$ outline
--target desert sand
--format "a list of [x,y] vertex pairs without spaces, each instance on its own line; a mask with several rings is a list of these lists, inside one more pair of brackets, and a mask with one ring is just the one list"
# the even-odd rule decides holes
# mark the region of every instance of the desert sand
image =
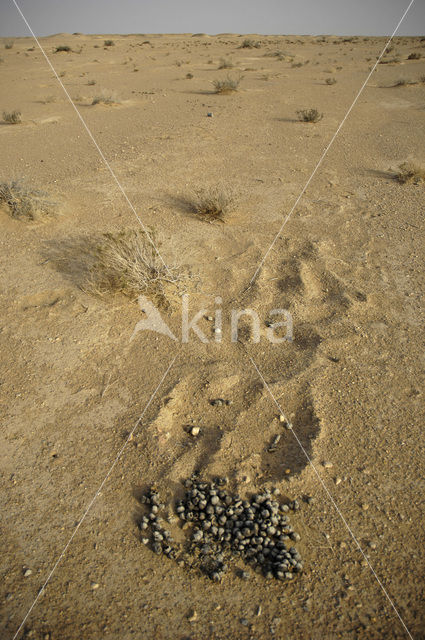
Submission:
[[[360,97],[250,287],[249,282],[386,43],[385,38],[215,35],[106,35],[58,34],[39,41],[144,225],[155,230],[165,262],[178,262],[193,275],[189,314],[207,310],[198,324],[210,340],[203,344],[192,331],[188,344],[146,330],[130,339],[142,313],[137,303],[119,294],[97,297],[85,290],[82,242],[103,233],[138,227],[138,221],[33,39],[14,39],[12,47],[1,47],[1,111],[21,111],[21,124],[0,123],[1,181],[24,178],[32,187],[46,191],[60,205],[57,215],[33,221],[12,218],[6,204],[1,208],[1,513],[1,637],[12,639],[95,495],[95,500],[21,630],[21,637],[48,640],[153,638],[164,639],[337,639],[425,638],[423,520],[424,497],[423,412],[424,282],[423,183],[400,184],[394,176],[400,163],[424,160],[425,44],[421,38],[396,37]],[[299,500],[301,507],[293,516],[305,569],[290,582],[269,580],[252,570],[245,581],[237,573],[247,567],[237,558],[220,584],[143,546],[137,524],[140,493],[155,484],[172,515],[174,500],[182,495],[181,480],[195,472],[207,479],[227,475],[230,489],[244,497],[266,487],[280,490],[280,500]],[[237,190],[239,203],[225,221],[206,222],[183,205],[194,189],[219,185]],[[229,341],[230,311],[254,308],[262,320],[261,341],[254,344],[247,329],[236,344]],[[294,339],[274,346],[264,337],[267,313],[277,307],[292,313]],[[240,77],[239,91],[225,95],[214,94],[213,80]],[[255,362],[301,442],[278,421],[280,412],[249,358]],[[214,340],[213,323],[217,297],[222,297],[223,331],[221,343]],[[315,107],[324,117],[315,124],[300,122],[296,111]],[[180,336],[180,310],[160,311],[175,335]],[[142,419],[100,491],[96,493],[143,412]],[[91,104],[101,93],[114,96],[114,104]],[[186,425],[200,425],[200,435],[191,438]],[[282,435],[275,452],[266,451],[277,433]],[[148,407],[148,403],[175,355],[176,359]],[[219,69],[221,58],[232,61],[233,68]],[[240,48],[247,36],[259,46]],[[230,403],[211,406],[214,397]]]

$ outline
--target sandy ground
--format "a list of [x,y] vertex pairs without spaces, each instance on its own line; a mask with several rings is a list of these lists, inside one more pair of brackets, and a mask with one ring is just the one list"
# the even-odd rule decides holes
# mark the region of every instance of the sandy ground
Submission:
[[[22,124],[0,126],[2,181],[23,177],[61,202],[61,215],[46,222],[28,223],[1,212],[1,538],[1,638],[12,638],[175,354],[174,364],[22,629],[23,637],[50,640],[113,638],[368,639],[409,637],[385,594],[384,588],[414,639],[425,638],[423,523],[425,465],[423,451],[423,375],[424,317],[421,296],[424,284],[423,185],[399,185],[391,172],[408,159],[424,160],[425,59],[407,60],[409,53],[425,53],[422,39],[396,38],[389,60],[399,53],[399,62],[380,64],[264,265],[253,287],[245,288],[383,47],[384,39],[254,36],[260,48],[239,49],[243,36],[142,35],[112,36],[114,46],[103,47],[105,36],[59,34],[40,41],[142,220],[160,234],[164,259],[180,261],[199,277],[200,285],[190,299],[191,310],[214,314],[216,296],[223,297],[223,340],[203,344],[194,336],[184,345],[146,331],[129,340],[142,313],[136,304],[116,295],[102,300],[82,291],[80,239],[138,224],[46,62],[31,39],[15,39],[12,49],[1,49],[1,111],[21,110]],[[180,480],[196,470],[205,478],[226,474],[231,488],[245,496],[265,486],[279,488],[283,497],[300,499],[302,507],[293,518],[306,571],[288,585],[252,572],[249,581],[240,580],[234,565],[220,585],[179,566],[142,545],[136,524],[140,491],[155,483],[170,505],[181,492]],[[247,307],[257,310],[264,322],[270,308],[288,308],[294,317],[294,342],[272,346],[264,337],[255,345],[246,333],[236,345],[229,342],[229,310]],[[228,223],[204,223],[186,210],[181,201],[191,189],[219,184],[235,187],[241,198]],[[253,358],[294,427],[318,475],[289,431],[281,430],[277,409],[248,357]],[[215,96],[211,82],[226,75],[243,76],[238,93]],[[298,122],[297,109],[317,107],[325,116],[315,125]],[[90,106],[101,90],[116,92],[121,104]],[[201,436],[192,440],[183,429],[188,424],[201,424]],[[181,317],[176,310],[166,320],[177,334]],[[266,452],[272,436],[283,433],[276,452]],[[234,69],[217,70],[221,57],[233,60]],[[213,323],[203,318],[199,324],[211,339]],[[211,398],[230,399],[230,406],[212,407]],[[401,78],[419,82],[413,85],[390,87]],[[53,53],[58,45],[70,45],[72,52]],[[361,555],[340,514],[365,552]],[[315,499],[309,506],[301,498],[307,494]],[[336,502],[338,514],[318,476]],[[265,55],[283,50],[283,59]]]

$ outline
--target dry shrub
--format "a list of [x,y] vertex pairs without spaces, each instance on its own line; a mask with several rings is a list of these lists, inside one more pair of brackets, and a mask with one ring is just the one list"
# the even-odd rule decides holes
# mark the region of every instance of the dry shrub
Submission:
[[425,181],[425,168],[412,162],[406,162],[401,164],[396,175],[397,180],[402,184],[411,183],[417,184],[421,182]]
[[308,109],[298,110],[297,113],[299,120],[305,122],[316,123],[323,118],[323,114],[314,108]]
[[71,47],[66,45],[61,45],[57,47],[56,48],[55,53],[62,52],[71,52]]
[[12,112],[3,112],[3,120],[9,124],[17,124],[22,122],[21,116],[21,112],[16,110]]
[[139,295],[144,294],[164,305],[169,306],[174,296],[182,295],[190,277],[180,268],[173,265],[165,265],[155,248],[158,244],[152,232],[150,234],[151,242],[147,234],[142,230],[126,230],[115,233],[107,233],[102,235],[98,242],[93,243],[91,250],[92,263],[88,273],[87,283],[85,287],[89,292],[104,295],[110,293],[121,293],[135,300]]
[[114,44],[115,44],[113,40],[105,40],[104,42],[104,46],[107,47],[114,46]]
[[58,205],[50,199],[47,193],[39,190],[34,189],[20,181],[13,181],[8,183],[6,182],[0,183],[0,205],[6,205],[12,218],[29,221],[33,221],[54,215],[58,209]]
[[407,58],[409,60],[417,60],[421,59],[421,53],[417,52],[412,52],[414,53],[409,54]]
[[190,200],[190,208],[197,214],[206,220],[210,221],[217,220],[224,221],[227,215],[235,209],[237,198],[235,192],[231,189],[227,187],[216,186],[207,188],[199,189],[194,191],[193,196]]
[[241,77],[232,79],[229,75],[226,79],[222,80],[216,79],[212,82],[215,89],[215,93],[222,94],[226,94],[234,92],[238,90],[239,85],[241,81]]
[[332,77],[327,77],[325,81],[327,85],[334,85],[337,81],[336,79]]

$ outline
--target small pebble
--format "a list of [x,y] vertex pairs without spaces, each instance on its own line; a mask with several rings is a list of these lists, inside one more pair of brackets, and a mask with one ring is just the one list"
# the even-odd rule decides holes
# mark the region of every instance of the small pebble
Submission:
[[329,469],[333,468],[333,463],[329,461],[324,461],[322,464],[322,465],[325,469]]
[[30,577],[28,576],[32,575],[32,570],[30,569],[26,569],[24,572],[24,577]]
[[196,426],[195,426],[190,429],[190,434],[194,437],[198,436],[200,432],[200,427]]
[[92,582],[91,585],[91,589],[94,590],[98,589],[99,588],[99,584],[94,582]]
[[197,612],[193,609],[189,612],[187,618],[189,622],[193,622],[197,620],[198,616]]

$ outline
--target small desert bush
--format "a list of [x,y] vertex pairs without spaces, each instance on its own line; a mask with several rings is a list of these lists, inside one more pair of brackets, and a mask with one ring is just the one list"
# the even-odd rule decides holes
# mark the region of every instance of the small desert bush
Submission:
[[417,60],[421,59],[421,53],[417,52],[412,52],[414,53],[409,54],[407,58],[409,60]]
[[107,47],[114,46],[114,41],[109,39],[110,40],[105,40],[104,42],[104,46]]
[[186,74],[186,79],[193,79],[194,75],[193,77],[193,74],[189,72],[189,73]]
[[316,123],[323,118],[323,114],[314,108],[308,109],[298,110],[297,113],[299,120],[305,122]]
[[90,81],[89,79],[87,83],[88,85],[89,86],[94,86],[96,83],[96,81],[92,79]]
[[21,118],[21,112],[16,110],[12,112],[8,112],[4,111],[3,114],[3,120],[9,124],[16,124],[21,123],[22,119]]
[[14,181],[0,183],[0,205],[6,206],[11,217],[22,220],[33,221],[52,215],[57,212],[58,207],[57,203],[51,201],[47,193],[32,188],[19,181]]
[[110,105],[114,104],[118,104],[121,102],[114,93],[110,93],[104,90],[98,95],[97,95],[93,98],[92,105],[103,104]]
[[325,81],[327,85],[334,85],[337,81],[336,79],[332,77],[327,77]]
[[13,48],[14,43],[11,41],[7,42],[6,42],[4,46],[5,48],[5,49],[9,50]]
[[396,175],[397,180],[402,184],[411,183],[417,184],[421,182],[425,181],[425,167],[416,164],[412,162],[406,162],[401,164]]
[[260,43],[251,39],[244,39],[241,45],[240,44],[240,48],[260,48]]
[[223,58],[221,58],[220,61],[218,68],[219,69],[229,69],[234,67],[233,63],[231,60]]
[[208,221],[219,220],[223,221],[230,212],[235,208],[237,199],[235,193],[232,189],[219,186],[195,190],[189,202],[191,210],[198,215]]
[[241,78],[232,78],[228,76],[226,79],[222,80],[217,79],[213,81],[213,85],[215,89],[215,93],[222,94],[232,93],[237,91],[241,80]]
[[91,248],[91,265],[88,275],[86,289],[91,292],[102,295],[110,293],[121,293],[135,300],[139,295],[144,294],[168,306],[171,297],[176,294],[181,293],[189,277],[178,267],[164,264],[152,243],[157,244],[153,234],[149,234],[153,242],[143,230],[125,230],[115,233],[105,233]]
[[71,51],[71,47],[66,45],[61,45],[57,47],[56,48],[55,53],[62,52],[69,52]]

